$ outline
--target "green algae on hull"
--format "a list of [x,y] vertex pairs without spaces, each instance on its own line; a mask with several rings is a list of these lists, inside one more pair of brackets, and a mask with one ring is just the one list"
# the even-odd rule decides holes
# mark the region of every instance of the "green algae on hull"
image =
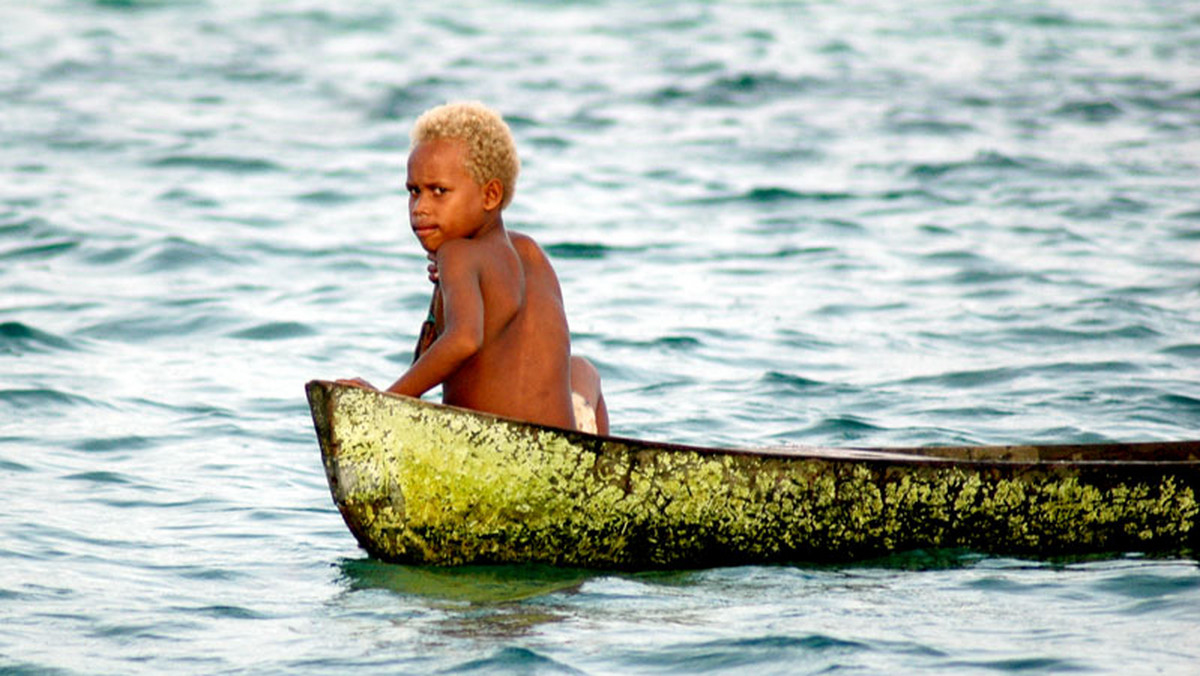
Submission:
[[795,561],[848,560],[919,548],[963,547],[991,553],[1048,555],[1127,551],[1185,551],[1197,544],[1197,491],[1200,487],[1200,441],[1095,446],[997,447],[902,449],[709,449],[597,436],[529,424],[404,397],[320,381],[308,383],[308,396],[334,501],[357,540],[372,555],[388,561],[441,565],[536,562],[585,567],[656,568]]

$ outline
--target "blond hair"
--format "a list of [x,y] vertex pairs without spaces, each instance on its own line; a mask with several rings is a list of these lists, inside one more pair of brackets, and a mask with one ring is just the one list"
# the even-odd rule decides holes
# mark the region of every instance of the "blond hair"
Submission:
[[415,121],[411,134],[412,147],[426,141],[449,139],[459,139],[465,142],[467,149],[466,168],[480,187],[493,179],[498,179],[503,186],[502,209],[508,206],[512,199],[520,165],[511,131],[500,115],[483,104],[475,102],[457,102],[434,107],[423,114]]

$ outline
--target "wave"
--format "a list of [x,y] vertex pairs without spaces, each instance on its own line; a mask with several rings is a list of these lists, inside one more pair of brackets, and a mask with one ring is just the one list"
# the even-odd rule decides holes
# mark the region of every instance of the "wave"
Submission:
[[1150,340],[1160,336],[1158,331],[1144,325],[1132,324],[1115,328],[1102,328],[1091,330],[1068,329],[1053,327],[1037,327],[1006,329],[1000,332],[1000,337],[1016,343],[1055,346],[1079,342],[1140,341]]
[[854,199],[860,196],[852,193],[828,191],[805,191],[777,186],[762,186],[752,188],[744,192],[689,200],[690,204],[711,205],[746,202],[745,203],[762,205],[795,202],[834,202]]
[[776,388],[799,392],[806,392],[816,388],[823,388],[827,387],[827,383],[777,371],[769,371],[760,378],[762,384]]
[[44,411],[64,408],[104,406],[99,402],[87,397],[49,388],[34,388],[17,388],[0,390],[0,410],[7,407],[23,416],[29,416],[36,412],[40,415],[44,415]]
[[446,673],[470,674],[515,673],[559,674],[584,674],[582,672],[528,648],[518,647],[504,647],[488,657],[472,659],[448,669]]
[[177,312],[171,313],[162,312],[149,315],[120,317],[106,320],[85,327],[77,331],[77,335],[99,339],[140,344],[147,343],[157,339],[184,336],[212,335],[216,330],[228,323],[227,318],[209,313],[189,315]]
[[969,389],[1000,384],[1016,380],[1025,374],[1025,369],[1017,367],[999,367],[993,368],[953,371],[935,375],[919,376],[903,380],[896,384],[903,386],[936,386],[950,390]]
[[668,335],[646,340],[641,340],[614,338],[605,338],[600,341],[607,347],[636,348],[640,350],[647,350],[664,349],[674,351],[691,351],[704,346],[704,342],[692,336]]
[[564,242],[546,245],[544,249],[552,257],[563,259],[603,259],[620,250],[618,247],[597,243],[571,242]]
[[14,321],[0,323],[0,354],[20,355],[32,352],[44,352],[60,350],[71,350],[76,349],[75,344],[71,341],[51,333],[45,332],[23,323]]
[[1061,164],[1041,158],[1025,156],[1014,156],[994,151],[979,152],[970,159],[944,162],[926,163],[918,163],[908,169],[908,176],[918,179],[937,179],[948,178],[994,180],[1000,176],[1012,174],[1019,175],[1024,174],[1032,177],[1066,179],[1096,177],[1100,174],[1099,170],[1080,164]]
[[675,84],[660,88],[647,96],[647,102],[652,105],[664,105],[668,104],[710,106],[754,105],[766,103],[774,100],[787,99],[811,91],[828,87],[829,81],[814,77],[788,77],[772,72],[744,72],[735,74],[725,74],[691,88],[679,84]]
[[[725,638],[699,642],[687,641],[670,645],[658,645],[652,653],[633,651],[626,655],[618,655],[618,659],[625,659],[631,672],[658,671],[680,674],[735,673],[751,673],[758,669],[767,668],[768,672],[775,673],[775,668],[786,667],[778,673],[808,673],[816,661],[844,658],[857,653],[870,652],[874,650],[870,643],[841,639],[826,634],[814,633],[796,636],[788,635],[771,635],[740,638]],[[796,664],[805,664],[807,669],[793,670]],[[822,663],[830,671],[829,665]]]
[[978,131],[976,126],[968,121],[946,119],[945,113],[928,107],[918,110],[911,110],[902,104],[887,115],[882,128],[892,133],[902,135],[912,134],[917,135],[950,136],[957,136]]
[[844,415],[824,418],[801,432],[801,438],[818,438],[835,440],[839,442],[845,442],[871,438],[878,435],[882,428],[857,416],[851,415]]
[[1124,115],[1122,108],[1110,101],[1104,100],[1097,101],[1070,101],[1061,105],[1053,111],[1052,115],[1063,118],[1079,120],[1090,123],[1104,123]]
[[211,246],[180,237],[169,237],[148,247],[144,256],[137,267],[142,271],[149,273],[176,272],[187,268],[229,264],[239,262],[238,258],[231,253],[228,247]]
[[1200,343],[1189,343],[1176,345],[1164,348],[1159,351],[1162,355],[1181,357],[1188,359],[1200,360]]
[[1171,411],[1173,415],[1179,414],[1194,418],[1200,421],[1200,396],[1191,396],[1174,393],[1163,394],[1160,398],[1165,405],[1167,410]]
[[80,244],[79,239],[57,239],[59,240],[15,247],[7,250],[0,250],[0,260],[8,262],[38,260],[45,260],[76,249]]
[[98,7],[113,10],[141,10],[172,7],[191,5],[201,5],[203,0],[91,0],[92,4]]
[[1061,211],[1062,215],[1070,219],[1083,220],[1107,220],[1119,216],[1143,214],[1151,209],[1151,205],[1145,201],[1119,196],[1114,196],[1095,201],[1090,200],[1072,205]]
[[433,105],[444,103],[453,93],[461,87],[462,83],[455,79],[436,77],[429,77],[401,86],[392,86],[371,108],[369,114],[371,119],[380,121],[399,120],[411,120]]
[[273,172],[282,171],[283,167],[275,162],[264,158],[231,156],[223,155],[169,155],[149,162],[149,167],[165,169],[192,169],[204,171],[212,171],[239,174]]
[[318,334],[315,329],[303,323],[291,321],[280,321],[276,322],[269,322],[230,333],[230,337],[248,340],[266,341],[281,340],[311,336]]
[[64,480],[103,484],[130,485],[137,483],[131,478],[118,472],[102,470],[94,470],[67,475],[61,478],[66,479]]
[[341,191],[325,189],[321,190],[306,192],[295,196],[296,201],[304,203],[322,206],[334,206],[346,204],[358,201],[361,197]]
[[158,440],[141,436],[114,436],[112,437],[90,437],[82,438],[72,446],[76,449],[87,452],[105,453],[118,451],[139,450],[150,448],[158,444]]
[[177,187],[166,191],[159,195],[158,199],[165,202],[173,202],[196,208],[216,208],[221,206],[222,202],[215,198],[201,194],[191,189]]

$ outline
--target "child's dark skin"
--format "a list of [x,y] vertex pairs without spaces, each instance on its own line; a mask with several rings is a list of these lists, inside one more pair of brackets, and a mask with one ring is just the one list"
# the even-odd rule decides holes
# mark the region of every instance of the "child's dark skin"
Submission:
[[571,397],[572,383],[596,410],[598,422],[604,412],[601,433],[607,433],[607,418],[594,369],[582,359],[571,359],[568,327],[557,277],[546,255],[530,237],[506,231],[500,212],[505,187],[496,178],[480,186],[466,169],[466,143],[457,139],[438,139],[420,142],[411,152],[408,163],[409,216],[412,229],[433,261],[442,300],[436,318],[437,337],[388,391],[417,397],[441,383],[444,403],[562,428],[576,427]]

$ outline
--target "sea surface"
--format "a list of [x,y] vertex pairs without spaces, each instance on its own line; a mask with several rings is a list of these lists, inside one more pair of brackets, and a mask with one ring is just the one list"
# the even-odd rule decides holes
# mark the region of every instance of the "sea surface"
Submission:
[[359,376],[384,385],[403,372],[429,299],[424,258],[407,225],[403,186],[409,127],[416,114],[445,100],[482,99],[509,117],[524,163],[507,223],[547,248],[562,280],[576,350],[599,365],[617,435],[710,445],[809,444],[867,446],[1200,439],[1200,6],[1189,0],[922,0],[471,2],[452,4],[372,0],[0,0],[0,674],[411,674],[1200,673],[1200,566],[1195,558],[1130,552],[1085,559],[1007,559],[965,551],[908,552],[851,564],[622,572],[524,566],[436,569],[380,564],[360,551],[331,503],[302,391],[307,379]]

